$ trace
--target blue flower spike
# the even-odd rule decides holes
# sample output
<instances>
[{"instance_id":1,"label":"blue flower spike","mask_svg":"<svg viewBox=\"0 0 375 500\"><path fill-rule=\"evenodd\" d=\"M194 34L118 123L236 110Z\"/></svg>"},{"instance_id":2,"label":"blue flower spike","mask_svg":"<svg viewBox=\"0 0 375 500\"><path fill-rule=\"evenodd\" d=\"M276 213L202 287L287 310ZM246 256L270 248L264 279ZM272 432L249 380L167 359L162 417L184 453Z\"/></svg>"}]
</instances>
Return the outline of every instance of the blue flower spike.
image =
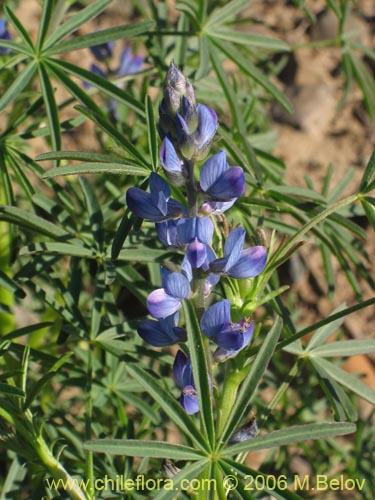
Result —
<instances>
[{"instance_id":1,"label":"blue flower spike","mask_svg":"<svg viewBox=\"0 0 375 500\"><path fill-rule=\"evenodd\" d=\"M207 264L207 260L213 253L209 246L213 235L214 229L212 221L207 217L193 217L195 218L182 219L177 222L177 240L188 245L186 251L186 256L193 268L199 268Z\"/></svg>"},{"instance_id":2,"label":"blue flower spike","mask_svg":"<svg viewBox=\"0 0 375 500\"><path fill-rule=\"evenodd\" d=\"M154 320L148 319L141 323L137 329L138 333L143 340L156 347L163 347L173 345L180 342L185 342L187 338L186 330L177 326L178 324L179 315L178 312L164 319Z\"/></svg>"},{"instance_id":3,"label":"blue flower spike","mask_svg":"<svg viewBox=\"0 0 375 500\"><path fill-rule=\"evenodd\" d=\"M252 338L254 329L254 324L246 318L237 323L232 323L230 311L230 302L227 298L209 307L203 314L201 320L201 327L203 334L215 342L219 347L214 355L214 359L219 362L224 361L237 355L242 349L248 345Z\"/></svg>"},{"instance_id":4,"label":"blue flower spike","mask_svg":"<svg viewBox=\"0 0 375 500\"><path fill-rule=\"evenodd\" d=\"M206 160L200 171L200 187L207 200L212 200L216 202L233 202L239 197L243 195L245 191L245 177L241 167L229 167L226 157L226 152L222 150L217 153Z\"/></svg>"},{"instance_id":5,"label":"blue flower spike","mask_svg":"<svg viewBox=\"0 0 375 500\"><path fill-rule=\"evenodd\" d=\"M224 257L213 261L210 265L210 271L217 274L222 274L236 279L247 278L252 278L257 276L264 270L267 259L267 250L262 246L254 246L243 250L246 233L245 229L238 227L233 230L229 235L224 246Z\"/></svg>"},{"instance_id":6,"label":"blue flower spike","mask_svg":"<svg viewBox=\"0 0 375 500\"><path fill-rule=\"evenodd\" d=\"M189 280L182 274L176 272L172 272L162 267L161 270L162 282L163 288L157 289L150 293L147 299L147 307L150 314L156 318L166 318L174 314L181 307L182 299L191 297L191 290Z\"/></svg>"},{"instance_id":7,"label":"blue flower spike","mask_svg":"<svg viewBox=\"0 0 375 500\"><path fill-rule=\"evenodd\" d=\"M120 58L120 65L117 71L117 76L119 77L133 74L138 73L141 69L144 62L144 58L138 54L133 54L130 45L127 45L121 53Z\"/></svg>"},{"instance_id":8,"label":"blue flower spike","mask_svg":"<svg viewBox=\"0 0 375 500\"><path fill-rule=\"evenodd\" d=\"M0 39L2 40L9 41L13 38L12 37L10 33L7 29L7 22L6 20L1 18L0 21ZM12 50L6 47L0 47L0 55L5 55L10 53L11 51Z\"/></svg>"},{"instance_id":9,"label":"blue flower spike","mask_svg":"<svg viewBox=\"0 0 375 500\"><path fill-rule=\"evenodd\" d=\"M163 178L153 172L150 177L150 194L136 187L129 188L126 195L127 207L138 216L152 222L157 222L180 217L186 212L185 207L177 201L170 198L171 194L170 187Z\"/></svg>"},{"instance_id":10,"label":"blue flower spike","mask_svg":"<svg viewBox=\"0 0 375 500\"><path fill-rule=\"evenodd\" d=\"M182 390L181 396L179 400L182 406L189 415L193 415L199 411L199 403L194 383L191 364L190 360L182 351L178 351L174 362L173 369L174 377L177 384Z\"/></svg>"}]
</instances>

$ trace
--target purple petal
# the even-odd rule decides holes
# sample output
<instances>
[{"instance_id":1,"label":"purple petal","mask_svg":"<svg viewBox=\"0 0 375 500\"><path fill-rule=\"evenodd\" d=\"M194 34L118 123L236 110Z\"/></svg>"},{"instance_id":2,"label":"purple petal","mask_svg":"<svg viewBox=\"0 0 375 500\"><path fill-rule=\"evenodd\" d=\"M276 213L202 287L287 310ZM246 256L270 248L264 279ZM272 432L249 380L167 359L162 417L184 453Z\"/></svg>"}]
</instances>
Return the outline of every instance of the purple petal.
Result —
<instances>
[{"instance_id":1,"label":"purple petal","mask_svg":"<svg viewBox=\"0 0 375 500\"><path fill-rule=\"evenodd\" d=\"M184 383L184 374L186 367L188 363L188 359L186 355L185 355L183 351L179 350L176 355L175 360L173 366L173 373L176 384L181 388L183 388L185 384Z\"/></svg>"},{"instance_id":2,"label":"purple petal","mask_svg":"<svg viewBox=\"0 0 375 500\"><path fill-rule=\"evenodd\" d=\"M214 341L223 349L233 351L238 351L244 347L243 336L242 332L236 331L230 327L221 331L216 335Z\"/></svg>"},{"instance_id":3,"label":"purple petal","mask_svg":"<svg viewBox=\"0 0 375 500\"><path fill-rule=\"evenodd\" d=\"M211 242L213 235L214 231L214 227L212 222L210 218L208 217L197 217L196 224L196 235L199 240L204 243L208 244Z\"/></svg>"},{"instance_id":4,"label":"purple petal","mask_svg":"<svg viewBox=\"0 0 375 500\"><path fill-rule=\"evenodd\" d=\"M180 246L179 242L177 238L177 223L180 221L171 219L171 220L156 223L155 225L158 236L160 240L164 245L178 248Z\"/></svg>"},{"instance_id":5,"label":"purple petal","mask_svg":"<svg viewBox=\"0 0 375 500\"><path fill-rule=\"evenodd\" d=\"M127 45L120 55L120 66L117 72L118 76L122 76L136 73L140 70L143 63L143 57L139 55L132 55L131 47Z\"/></svg>"},{"instance_id":6,"label":"purple petal","mask_svg":"<svg viewBox=\"0 0 375 500\"><path fill-rule=\"evenodd\" d=\"M185 329L176 326L175 317L179 315L177 314L157 321L153 320L147 320L140 324L137 330L143 340L156 347L170 346L176 343L186 341L187 338Z\"/></svg>"},{"instance_id":7,"label":"purple petal","mask_svg":"<svg viewBox=\"0 0 375 500\"><path fill-rule=\"evenodd\" d=\"M186 251L186 255L193 268L199 268L203 265L206 260L207 256L206 245L203 243L199 242L196 237L188 246Z\"/></svg>"},{"instance_id":8,"label":"purple petal","mask_svg":"<svg viewBox=\"0 0 375 500\"><path fill-rule=\"evenodd\" d=\"M163 168L169 172L182 174L182 165L181 161L178 156L172 143L168 137L164 137L160 151L160 160Z\"/></svg>"},{"instance_id":9,"label":"purple petal","mask_svg":"<svg viewBox=\"0 0 375 500\"><path fill-rule=\"evenodd\" d=\"M162 279L162 283L166 293L175 298L181 299L185 298L189 298L191 294L191 290L189 282L187 278L183 275L177 272L171 272L162 267L161 271Z\"/></svg>"},{"instance_id":10,"label":"purple petal","mask_svg":"<svg viewBox=\"0 0 375 500\"><path fill-rule=\"evenodd\" d=\"M138 188L134 187L135 188L129 188L126 194L126 200L128 208L133 212L139 217L149 220L153 221L162 220L163 217L158 209L152 202L151 195L142 190Z\"/></svg>"},{"instance_id":11,"label":"purple petal","mask_svg":"<svg viewBox=\"0 0 375 500\"><path fill-rule=\"evenodd\" d=\"M223 271L227 271L237 262L241 255L246 233L245 229L238 227L231 232L226 240L224 247L224 258L227 258L227 262Z\"/></svg>"},{"instance_id":12,"label":"purple petal","mask_svg":"<svg viewBox=\"0 0 375 500\"><path fill-rule=\"evenodd\" d=\"M184 276L188 279L189 283L191 282L193 278L193 274L192 267L186 255L185 255L182 261L181 266L181 271Z\"/></svg>"},{"instance_id":13,"label":"purple petal","mask_svg":"<svg viewBox=\"0 0 375 500\"><path fill-rule=\"evenodd\" d=\"M203 334L210 338L211 338L219 334L222 330L226 328L231 324L230 309L230 302L227 298L219 302L218 302L211 306L203 313L200 324Z\"/></svg>"},{"instance_id":14,"label":"purple petal","mask_svg":"<svg viewBox=\"0 0 375 500\"><path fill-rule=\"evenodd\" d=\"M184 218L179 220L177 224L177 237L178 241L182 244L187 244L191 242L196 236L196 216L191 218Z\"/></svg>"},{"instance_id":15,"label":"purple petal","mask_svg":"<svg viewBox=\"0 0 375 500\"><path fill-rule=\"evenodd\" d=\"M199 404L197 394L195 388L190 385L185 387L184 386L180 400L181 405L182 405L186 412L190 415L192 415L198 412L199 412Z\"/></svg>"},{"instance_id":16,"label":"purple petal","mask_svg":"<svg viewBox=\"0 0 375 500\"><path fill-rule=\"evenodd\" d=\"M210 188L206 191L214 200L221 201L227 201L233 198L237 198L243 195L245 191L245 179L243 171L241 167L232 167L222 174Z\"/></svg>"},{"instance_id":17,"label":"purple petal","mask_svg":"<svg viewBox=\"0 0 375 500\"><path fill-rule=\"evenodd\" d=\"M114 47L114 43L112 42L105 42L105 43L90 47L90 50L94 56L98 61L103 61L111 57L112 57Z\"/></svg>"},{"instance_id":18,"label":"purple petal","mask_svg":"<svg viewBox=\"0 0 375 500\"><path fill-rule=\"evenodd\" d=\"M200 172L200 184L201 188L204 192L208 191L215 182L222 176L225 171L229 169L226 158L226 154L225 150L220 150L219 152L209 158L203 165Z\"/></svg>"},{"instance_id":19,"label":"purple petal","mask_svg":"<svg viewBox=\"0 0 375 500\"><path fill-rule=\"evenodd\" d=\"M255 246L243 250L242 254L236 263L228 269L226 269L227 273L230 277L237 278L251 278L256 276L260 274L264 269L266 264L267 258L267 253L266 249L262 246Z\"/></svg>"},{"instance_id":20,"label":"purple petal","mask_svg":"<svg viewBox=\"0 0 375 500\"><path fill-rule=\"evenodd\" d=\"M233 206L237 199L238 198L235 198L230 201L226 202L221 202L207 201L202 204L199 210L205 214L209 214L216 215L221 214Z\"/></svg>"},{"instance_id":21,"label":"purple petal","mask_svg":"<svg viewBox=\"0 0 375 500\"><path fill-rule=\"evenodd\" d=\"M147 308L151 315L156 318L165 318L175 313L181 306L181 300L177 298L170 295L163 289L157 289L150 293L147 299Z\"/></svg>"},{"instance_id":22,"label":"purple petal","mask_svg":"<svg viewBox=\"0 0 375 500\"><path fill-rule=\"evenodd\" d=\"M200 104L197 105L198 119L198 141L202 147L207 144L211 142L216 132L218 125L218 121L217 116L214 110L207 106Z\"/></svg>"}]
</instances>

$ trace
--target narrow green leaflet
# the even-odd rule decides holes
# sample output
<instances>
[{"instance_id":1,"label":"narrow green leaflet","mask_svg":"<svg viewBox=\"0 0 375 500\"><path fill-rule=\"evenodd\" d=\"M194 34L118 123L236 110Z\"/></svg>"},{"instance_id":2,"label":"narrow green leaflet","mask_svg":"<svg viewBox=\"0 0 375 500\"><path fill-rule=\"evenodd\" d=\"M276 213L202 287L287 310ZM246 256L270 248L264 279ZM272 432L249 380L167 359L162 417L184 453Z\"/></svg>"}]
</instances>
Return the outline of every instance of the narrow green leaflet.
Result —
<instances>
[{"instance_id":1,"label":"narrow green leaflet","mask_svg":"<svg viewBox=\"0 0 375 500\"><path fill-rule=\"evenodd\" d=\"M334 423L324 423L310 424L292 427L268 433L267 435L258 436L254 438L228 447L221 451L221 457L228 457L246 452L271 448L288 445L299 442L312 439L321 439L328 438L340 435L352 434L356 429L355 425L351 423L342 422Z\"/></svg>"},{"instance_id":2,"label":"narrow green leaflet","mask_svg":"<svg viewBox=\"0 0 375 500\"><path fill-rule=\"evenodd\" d=\"M219 9L215 9L209 17L206 23L205 22L205 27L212 26L216 26L224 23L230 20L236 16L240 10L248 4L250 0L233 0L228 3Z\"/></svg>"},{"instance_id":3,"label":"narrow green leaflet","mask_svg":"<svg viewBox=\"0 0 375 500\"><path fill-rule=\"evenodd\" d=\"M144 370L134 364L127 363L127 370L159 404L169 417L178 427L194 441L196 446L201 450L205 448L205 442L201 434L191 417L189 417L183 408L165 388L152 376Z\"/></svg>"},{"instance_id":4,"label":"narrow green leaflet","mask_svg":"<svg viewBox=\"0 0 375 500\"><path fill-rule=\"evenodd\" d=\"M55 2L50 1L46 1L43 5L42 14L39 25L38 35L36 47L37 52L41 52L40 51L47 36L50 25L50 23L55 6Z\"/></svg>"},{"instance_id":5,"label":"narrow green leaflet","mask_svg":"<svg viewBox=\"0 0 375 500\"><path fill-rule=\"evenodd\" d=\"M2 287L14 294L14 295L19 298L23 298L27 295L26 294L20 286L11 278L4 272L0 269L0 287ZM2 337L1 336L2 340L4 339L3 335Z\"/></svg>"},{"instance_id":6,"label":"narrow green leaflet","mask_svg":"<svg viewBox=\"0 0 375 500\"><path fill-rule=\"evenodd\" d=\"M123 158L116 156L111 156L106 154L102 154L95 152L73 151L67 151L62 150L60 151L53 151L41 154L35 157L35 161L54 160L75 160L82 161L90 163L90 162L97 163L95 162L106 163L121 164L125 161Z\"/></svg>"},{"instance_id":7,"label":"narrow green leaflet","mask_svg":"<svg viewBox=\"0 0 375 500\"><path fill-rule=\"evenodd\" d=\"M78 180L81 187L85 202L89 218L89 226L94 238L95 245L99 251L103 251L104 239L104 225L103 214L98 200L94 191L90 185L87 179L83 177L79 177Z\"/></svg>"},{"instance_id":8,"label":"narrow green leaflet","mask_svg":"<svg viewBox=\"0 0 375 500\"><path fill-rule=\"evenodd\" d=\"M337 366L330 362L324 359L315 357L310 359L314 366L318 366L324 369L327 374L339 383L366 400L375 405L375 391L365 384L359 381L359 379L354 375L343 370Z\"/></svg>"},{"instance_id":9,"label":"narrow green leaflet","mask_svg":"<svg viewBox=\"0 0 375 500\"><path fill-rule=\"evenodd\" d=\"M33 61L26 65L23 69L18 75L14 81L2 96L0 99L0 112L11 102L18 97L31 80L35 73L37 68L37 62Z\"/></svg>"},{"instance_id":10,"label":"narrow green leaflet","mask_svg":"<svg viewBox=\"0 0 375 500\"><path fill-rule=\"evenodd\" d=\"M21 37L25 44L27 46L31 49L32 53L35 53L35 50L34 45L31 39L29 34L15 14L14 15L13 9L6 5L5 4L4 9L6 15L17 31L20 37Z\"/></svg>"},{"instance_id":11,"label":"narrow green leaflet","mask_svg":"<svg viewBox=\"0 0 375 500\"><path fill-rule=\"evenodd\" d=\"M55 67L58 66L62 70L80 79L84 82L88 82L108 96L122 102L127 106L131 108L143 118L144 118L145 113L142 105L126 91L118 87L106 79L90 71L65 61L57 59L48 59L49 64L53 64Z\"/></svg>"},{"instance_id":12,"label":"narrow green leaflet","mask_svg":"<svg viewBox=\"0 0 375 500\"><path fill-rule=\"evenodd\" d=\"M52 142L52 145L55 150L61 149L61 133L59 117L59 111L55 99L54 94L54 90L52 86L47 72L43 64L40 62L38 67L42 91L43 96L49 122Z\"/></svg>"},{"instance_id":13,"label":"narrow green leaflet","mask_svg":"<svg viewBox=\"0 0 375 500\"><path fill-rule=\"evenodd\" d=\"M181 445L158 441L154 441L123 439L102 439L98 440L92 440L85 443L84 448L91 451L102 453L107 453L113 455L120 455L142 457L150 457L165 458L179 460L197 460L202 459L202 454L198 452L193 448Z\"/></svg>"},{"instance_id":14,"label":"narrow green leaflet","mask_svg":"<svg viewBox=\"0 0 375 500\"><path fill-rule=\"evenodd\" d=\"M149 171L139 166L116 163L107 163L84 163L54 168L46 172L43 176L43 178L51 178L61 176L87 174L98 174L103 173L113 175L131 175L145 177L149 175Z\"/></svg>"},{"instance_id":15,"label":"narrow green leaflet","mask_svg":"<svg viewBox=\"0 0 375 500\"><path fill-rule=\"evenodd\" d=\"M309 350L310 356L319 357L342 356L342 357L355 355L360 354L366 354L370 353L375 352L375 340L369 339L367 340L349 340L333 342L328 344L319 346L311 350Z\"/></svg>"},{"instance_id":16,"label":"narrow green leaflet","mask_svg":"<svg viewBox=\"0 0 375 500\"><path fill-rule=\"evenodd\" d=\"M239 53L239 52L232 44L219 42L216 38L210 36L210 39L218 48L222 52L230 59L246 74L252 78L258 83L274 97L288 112L292 112L292 106L290 102L284 94L248 59Z\"/></svg>"},{"instance_id":17,"label":"narrow green leaflet","mask_svg":"<svg viewBox=\"0 0 375 500\"><path fill-rule=\"evenodd\" d=\"M371 183L375 177L375 150L374 150L371 156L367 165L363 176L359 187L359 191L363 193L367 193L368 187Z\"/></svg>"},{"instance_id":18,"label":"narrow green leaflet","mask_svg":"<svg viewBox=\"0 0 375 500\"><path fill-rule=\"evenodd\" d=\"M48 327L52 325L52 323L49 323L46 322L42 323L37 323L33 325L25 326L22 328L18 328L18 329L6 334L7 335L2 335L1 340L3 341L16 339L25 335L29 335L33 333Z\"/></svg>"},{"instance_id":19,"label":"narrow green leaflet","mask_svg":"<svg viewBox=\"0 0 375 500\"><path fill-rule=\"evenodd\" d=\"M158 141L157 137L158 137L156 126L153 104L150 97L146 94L145 105L146 115L148 135L148 139L149 147L151 162L153 169L153 171L156 171L158 166Z\"/></svg>"},{"instance_id":20,"label":"narrow green leaflet","mask_svg":"<svg viewBox=\"0 0 375 500\"><path fill-rule=\"evenodd\" d=\"M212 397L209 380L209 375L202 335L194 307L191 301L185 300L183 303L188 338L189 350L194 380L194 384L197 390L200 410L207 438L212 447L215 440L213 418Z\"/></svg>"},{"instance_id":21,"label":"narrow green leaflet","mask_svg":"<svg viewBox=\"0 0 375 500\"><path fill-rule=\"evenodd\" d=\"M306 351L310 351L326 342L326 340L338 330L345 320L345 316L341 316L336 319L334 319L324 326L320 328L318 328L311 338L306 348ZM331 316L335 317L336 314L345 311L346 306L345 302L334 309Z\"/></svg>"},{"instance_id":22,"label":"narrow green leaflet","mask_svg":"<svg viewBox=\"0 0 375 500\"><path fill-rule=\"evenodd\" d=\"M32 255L38 253L48 254L49 253L56 254L67 255L85 258L95 258L96 256L95 251L92 249L86 248L82 246L74 245L69 243L51 242L39 242L23 247L20 251L20 255Z\"/></svg>"},{"instance_id":23,"label":"narrow green leaflet","mask_svg":"<svg viewBox=\"0 0 375 500\"><path fill-rule=\"evenodd\" d=\"M283 51L289 51L290 49L287 43L277 39L260 35L258 35L231 30L221 29L217 29L214 25L211 31L207 31L207 26L204 31L211 36L214 37L231 42L242 45L251 46L256 48L282 52Z\"/></svg>"},{"instance_id":24,"label":"narrow green leaflet","mask_svg":"<svg viewBox=\"0 0 375 500\"><path fill-rule=\"evenodd\" d=\"M62 39L69 34L73 32L86 22L90 20L99 14L112 0L97 0L76 14L72 16L55 31L47 40L43 47L44 51L55 45Z\"/></svg>"},{"instance_id":25,"label":"narrow green leaflet","mask_svg":"<svg viewBox=\"0 0 375 500\"><path fill-rule=\"evenodd\" d=\"M69 233L52 223L32 213L23 210L17 207L8 206L0 206L0 219L8 222L16 224L53 238L70 238L71 236Z\"/></svg>"},{"instance_id":26,"label":"narrow green leaflet","mask_svg":"<svg viewBox=\"0 0 375 500\"><path fill-rule=\"evenodd\" d=\"M271 329L266 336L262 344L254 361L252 362L250 370L243 383L240 389L232 410L219 439L222 443L226 443L239 425L246 410L254 397L256 389L269 363L274 351L283 326L281 318L277 317Z\"/></svg>"},{"instance_id":27,"label":"narrow green leaflet","mask_svg":"<svg viewBox=\"0 0 375 500\"><path fill-rule=\"evenodd\" d=\"M0 383L0 394L2 394L13 397L19 398L23 398L26 396L25 395L24 391L16 387L6 383Z\"/></svg>"},{"instance_id":28,"label":"narrow green leaflet","mask_svg":"<svg viewBox=\"0 0 375 500\"><path fill-rule=\"evenodd\" d=\"M361 202L365 212L372 227L375 231L375 198L366 197L362 199L361 198Z\"/></svg>"},{"instance_id":29,"label":"narrow green leaflet","mask_svg":"<svg viewBox=\"0 0 375 500\"><path fill-rule=\"evenodd\" d=\"M46 51L48 55L53 55L65 52L99 45L111 41L119 39L126 39L147 33L156 25L151 19L134 24L117 26L81 36L75 37L72 39L53 46Z\"/></svg>"}]
</instances>

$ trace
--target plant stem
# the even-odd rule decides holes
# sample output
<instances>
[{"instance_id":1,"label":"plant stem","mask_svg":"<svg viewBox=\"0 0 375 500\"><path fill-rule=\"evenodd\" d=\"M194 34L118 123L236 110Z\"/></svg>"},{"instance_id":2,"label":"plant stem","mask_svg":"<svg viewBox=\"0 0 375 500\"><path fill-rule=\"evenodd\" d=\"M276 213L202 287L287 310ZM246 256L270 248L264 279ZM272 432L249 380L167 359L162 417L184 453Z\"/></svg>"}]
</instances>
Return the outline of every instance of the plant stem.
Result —
<instances>
[{"instance_id":1,"label":"plant stem","mask_svg":"<svg viewBox=\"0 0 375 500\"><path fill-rule=\"evenodd\" d=\"M87 392L86 408L85 413L85 438L88 442L91 438L92 407L92 389L93 367L93 348L90 337L88 345L88 354L87 377L87 384L86 388ZM93 459L93 452L88 450L86 453L86 467L87 489L89 496L89 498L93 500L95 498L94 487Z\"/></svg>"},{"instance_id":2,"label":"plant stem","mask_svg":"<svg viewBox=\"0 0 375 500\"><path fill-rule=\"evenodd\" d=\"M197 201L197 193L194 174L194 162L185 158L184 162L184 166L187 173L187 181L186 185L187 191L188 209L188 213L189 217L193 217L197 216L198 212Z\"/></svg>"},{"instance_id":3,"label":"plant stem","mask_svg":"<svg viewBox=\"0 0 375 500\"><path fill-rule=\"evenodd\" d=\"M221 435L222 431L229 416L232 410L239 386L247 372L241 370L229 371L229 366L227 363L225 376L224 378L225 382L218 407L217 416L217 435Z\"/></svg>"}]
</instances>

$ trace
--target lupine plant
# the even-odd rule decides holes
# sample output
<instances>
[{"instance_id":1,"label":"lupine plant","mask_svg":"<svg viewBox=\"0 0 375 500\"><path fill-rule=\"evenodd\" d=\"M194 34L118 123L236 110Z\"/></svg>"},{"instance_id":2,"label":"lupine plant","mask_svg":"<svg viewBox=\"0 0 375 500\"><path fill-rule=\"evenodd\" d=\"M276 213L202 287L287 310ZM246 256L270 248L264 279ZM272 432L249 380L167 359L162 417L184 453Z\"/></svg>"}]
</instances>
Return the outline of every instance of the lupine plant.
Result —
<instances>
[{"instance_id":1,"label":"lupine plant","mask_svg":"<svg viewBox=\"0 0 375 500\"><path fill-rule=\"evenodd\" d=\"M6 2L0 20L0 389L1 500L70 498L84 500L100 498L263 499L297 500L313 494L317 473L333 481L339 476L356 482L358 499L373 499L374 412L365 418L358 410L359 398L375 405L375 392L358 377L343 370L342 358L375 352L375 340L343 340L342 327L346 317L374 307L375 298L363 298L364 288L375 290L369 267L372 258L362 243L375 227L375 152L368 160L359 186L352 186L353 195L342 196L350 180L350 173L336 187L330 184L332 166L319 193L308 179L305 188L287 185L282 174L286 166L271 152L269 104L275 101L291 112L291 104L272 78L281 67L274 57L294 49L281 40L253 33L245 18L241 23L251 31L237 30L236 21L248 1L213 2L180 0L172 13L169 2L133 2L137 21L102 29L92 22L112 1L76 2L60 0L42 1L36 41L17 16L16 2ZM334 298L336 283L332 265L336 260L357 302L341 305L311 325L300 319L291 287L280 282L279 273L307 242L319 249L329 298ZM347 96L350 82L358 82L370 120L375 117L374 79L358 54L374 55L346 32L350 1L326 2L338 21L338 37L324 44L340 48ZM292 453L310 464L311 483L290 461ZM89 133L92 150L83 150L73 138ZM312 23L315 16L302 1L295 3ZM82 66L69 53L86 49ZM44 154L34 155L34 140L43 145ZM114 42L122 48L119 61L114 54ZM92 32L77 33L87 23ZM235 72L224 70L229 59ZM356 221L367 221L367 232Z\"/></svg>"}]
</instances>

